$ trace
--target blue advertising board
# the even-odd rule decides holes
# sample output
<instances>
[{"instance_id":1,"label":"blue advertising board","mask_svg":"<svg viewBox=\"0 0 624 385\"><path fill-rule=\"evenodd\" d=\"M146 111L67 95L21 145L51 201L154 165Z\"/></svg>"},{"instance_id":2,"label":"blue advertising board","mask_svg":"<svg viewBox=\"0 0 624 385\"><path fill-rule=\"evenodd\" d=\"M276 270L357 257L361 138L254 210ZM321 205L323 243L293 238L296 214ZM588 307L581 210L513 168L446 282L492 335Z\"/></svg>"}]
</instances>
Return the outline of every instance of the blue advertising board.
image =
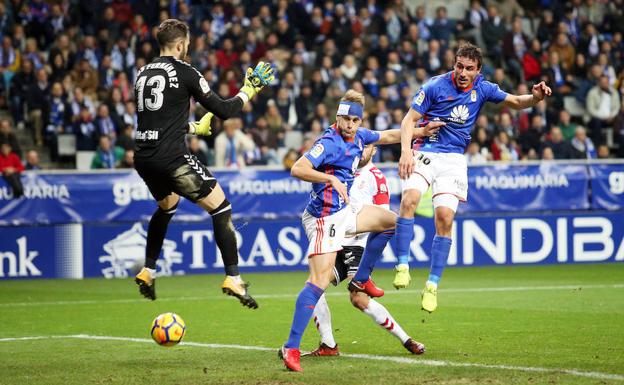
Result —
<instances>
[{"instance_id":1,"label":"blue advertising board","mask_svg":"<svg viewBox=\"0 0 624 385\"><path fill-rule=\"evenodd\" d=\"M624 165L620 164L600 164L589 166L591 181L591 207L595 209L599 209L616 210L624 207Z\"/></svg>"},{"instance_id":2,"label":"blue advertising board","mask_svg":"<svg viewBox=\"0 0 624 385\"><path fill-rule=\"evenodd\" d=\"M448 263L452 266L559 264L624 261L624 215L620 212L600 212L591 213L499 216L463 216L457 219L453 228L453 245ZM40 227L24 226L3 229L0 239L0 279L33 277L38 278L131 277L143 263L147 225L144 221L112 224L78 224ZM235 224L238 239L241 271L246 272L262 272L306 270L307 239L299 220L265 220L245 221L237 220ZM172 223L167 233L158 267L160 273L166 275L209 273L222 273L222 262L219 256L210 221L195 223ZM415 224L415 236L411 246L411 265L419 267L429 266L430 247L434 234L433 220L418 217ZM391 268L397 263L392 243L384 252L378 268Z\"/></svg>"},{"instance_id":3,"label":"blue advertising board","mask_svg":"<svg viewBox=\"0 0 624 385\"><path fill-rule=\"evenodd\" d=\"M544 162L538 165L507 164L470 167L468 202L459 206L459 213L508 212L549 210L618 209L624 208L624 164L602 165L568 164ZM156 206L145 184L134 171L102 173L24 173L25 198L12 199L10 188L0 179L0 226L35 224L81 223L106 223L149 220ZM291 177L287 171L246 169L241 171L214 172L233 207L233 218L247 220L270 219L294 219L299 218L309 198L310 184ZM183 199L173 221L188 222L209 220L209 214ZM400 201L400 182L395 168L381 168L387 178L391 196L391 207L396 210ZM590 182L593 191L590 201Z\"/></svg>"}]
</instances>

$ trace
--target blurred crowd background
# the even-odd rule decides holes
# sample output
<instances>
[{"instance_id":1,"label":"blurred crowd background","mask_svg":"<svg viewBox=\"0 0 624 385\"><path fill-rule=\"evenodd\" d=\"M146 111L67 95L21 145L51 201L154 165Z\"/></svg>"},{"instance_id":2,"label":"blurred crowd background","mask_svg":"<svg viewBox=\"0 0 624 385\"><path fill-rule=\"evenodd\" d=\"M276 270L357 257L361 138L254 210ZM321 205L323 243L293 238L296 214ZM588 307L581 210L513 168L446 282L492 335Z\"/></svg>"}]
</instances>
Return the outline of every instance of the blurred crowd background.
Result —
<instances>
[{"instance_id":1,"label":"blurred crowd background","mask_svg":"<svg viewBox=\"0 0 624 385\"><path fill-rule=\"evenodd\" d=\"M159 54L154 31L162 20L175 17L188 23L191 29L190 63L203 74L214 91L225 99L234 96L242 84L244 71L261 59L277 65L279 77L245 108L240 117L223 122L216 119L212 137L188 139L189 149L209 166L236 167L265 164L290 166L334 120L337 102L350 87L366 94L366 111L363 126L379 131L399 127L414 94L430 77L452 70L456 47L465 40L476 44L484 51L483 75L509 93L528 94L532 85L544 79L553 90L554 96L532 108L517 112L498 105L486 104L473 130L473 140L466 154L470 163L540 159L624 158L624 0L534 0L366 1L265 1L137 0L131 1L60 0L0 0L0 144L0 170L6 175L24 168L131 168L133 164L133 133L137 120L133 85L137 71ZM388 146L379 151L377 161L398 161L399 146ZM197 120L205 111L191 103L191 120Z\"/></svg>"}]
</instances>

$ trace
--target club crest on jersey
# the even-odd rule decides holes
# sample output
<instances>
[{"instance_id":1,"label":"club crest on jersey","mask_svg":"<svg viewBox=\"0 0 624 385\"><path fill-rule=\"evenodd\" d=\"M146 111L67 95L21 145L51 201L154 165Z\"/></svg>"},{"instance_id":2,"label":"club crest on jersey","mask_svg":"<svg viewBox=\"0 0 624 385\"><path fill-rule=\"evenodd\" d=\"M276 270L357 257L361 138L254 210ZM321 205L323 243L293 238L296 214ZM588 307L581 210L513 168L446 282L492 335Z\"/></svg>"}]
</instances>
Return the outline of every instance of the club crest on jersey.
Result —
<instances>
[{"instance_id":1,"label":"club crest on jersey","mask_svg":"<svg viewBox=\"0 0 624 385\"><path fill-rule=\"evenodd\" d=\"M451 112L451 117L448 119L451 121L460 124L465 124L469 117L469 111L466 105L460 105L454 107Z\"/></svg>"},{"instance_id":2,"label":"club crest on jersey","mask_svg":"<svg viewBox=\"0 0 624 385\"><path fill-rule=\"evenodd\" d=\"M471 93L471 102L476 102L477 100L477 94L476 90L472 90Z\"/></svg>"},{"instance_id":3,"label":"club crest on jersey","mask_svg":"<svg viewBox=\"0 0 624 385\"><path fill-rule=\"evenodd\" d=\"M425 93L424 90L420 90L419 94L415 97L414 102L415 104L421 106L423 102L425 97Z\"/></svg>"},{"instance_id":4,"label":"club crest on jersey","mask_svg":"<svg viewBox=\"0 0 624 385\"><path fill-rule=\"evenodd\" d=\"M314 158L318 158L324 151L324 146L320 143L316 145L310 151L310 155Z\"/></svg>"}]
</instances>

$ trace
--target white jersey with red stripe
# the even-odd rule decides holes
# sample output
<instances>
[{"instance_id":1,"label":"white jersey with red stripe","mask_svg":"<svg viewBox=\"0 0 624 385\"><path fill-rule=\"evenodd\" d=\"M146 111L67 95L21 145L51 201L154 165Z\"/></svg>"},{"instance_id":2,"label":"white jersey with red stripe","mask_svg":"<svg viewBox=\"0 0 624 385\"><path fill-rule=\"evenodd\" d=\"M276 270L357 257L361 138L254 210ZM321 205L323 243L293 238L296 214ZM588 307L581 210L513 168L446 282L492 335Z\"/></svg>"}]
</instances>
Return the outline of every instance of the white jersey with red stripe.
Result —
<instances>
[{"instance_id":1,"label":"white jersey with red stripe","mask_svg":"<svg viewBox=\"0 0 624 385\"><path fill-rule=\"evenodd\" d=\"M356 173L354 181L349 193L350 203L358 206L367 205L377 205L389 209L390 194L385 175L370 161L367 165L359 169ZM350 238L346 238L342 246L358 246L365 247L368 235L368 233L363 233Z\"/></svg>"}]
</instances>

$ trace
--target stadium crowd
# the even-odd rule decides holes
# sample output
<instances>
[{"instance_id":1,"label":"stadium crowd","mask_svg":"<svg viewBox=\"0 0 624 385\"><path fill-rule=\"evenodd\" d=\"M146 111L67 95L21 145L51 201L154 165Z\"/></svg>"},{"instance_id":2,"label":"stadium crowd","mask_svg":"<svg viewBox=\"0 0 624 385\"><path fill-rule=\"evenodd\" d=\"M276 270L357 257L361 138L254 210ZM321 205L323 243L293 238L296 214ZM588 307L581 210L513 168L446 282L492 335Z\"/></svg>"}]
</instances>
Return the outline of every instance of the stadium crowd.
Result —
<instances>
[{"instance_id":1,"label":"stadium crowd","mask_svg":"<svg viewBox=\"0 0 624 385\"><path fill-rule=\"evenodd\" d=\"M188 58L223 99L237 94L246 68L264 59L276 64L280 74L268 90L246 106L240 118L215 123L212 137L189 139L189 149L210 166L241 167L253 164L283 164L287 167L311 146L317 136L330 124L339 99L349 87L365 93L367 100L363 126L379 131L398 127L417 89L430 77L449 71L453 67L455 50L462 41L471 41L482 48L485 58L482 74L506 91L526 94L533 84L545 79L555 95L534 108L517 112L496 106L485 108L478 120L467 154L470 164L493 160L555 159L624 157L624 0L528 0L473 0L464 4L463 17L450 18L446 7L409 6L403 1L293 1L109 0L6 0L0 3L0 107L8 112L0 124L0 142L8 144L0 156L0 166L15 170L5 153L23 156L14 131L31 132L35 147L26 152L24 162L39 168L37 152L48 151L52 161L63 161L60 138L70 136L76 151L94 151L92 168L133 167L133 130L136 124L133 83L138 70L159 54L153 31L163 19L177 18L188 23L191 29L191 47ZM380 161L398 161L399 147L388 147L379 152ZM190 119L195 120L204 112L192 105Z\"/></svg>"}]
</instances>

